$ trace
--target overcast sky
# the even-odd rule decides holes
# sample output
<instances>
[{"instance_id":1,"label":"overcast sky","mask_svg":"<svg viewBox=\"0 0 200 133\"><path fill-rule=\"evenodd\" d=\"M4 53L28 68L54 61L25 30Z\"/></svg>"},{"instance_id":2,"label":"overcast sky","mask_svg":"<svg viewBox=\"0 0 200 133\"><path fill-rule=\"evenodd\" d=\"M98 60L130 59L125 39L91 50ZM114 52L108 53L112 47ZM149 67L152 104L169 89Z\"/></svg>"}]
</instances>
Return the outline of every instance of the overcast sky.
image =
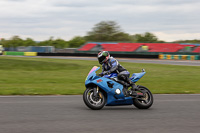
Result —
<instances>
[{"instance_id":1,"label":"overcast sky","mask_svg":"<svg viewBox=\"0 0 200 133\"><path fill-rule=\"evenodd\" d=\"M109 20L117 22L121 27L124 32L131 34L150 32L154 33L160 40L171 41L182 39L200 39L200 0L0 0L0 38L4 38L8 39L14 35L18 35L24 39L28 37L32 38L35 40L40 41L48 39L52 36L55 38L61 38L66 40L70 40L75 36L85 36L95 25L101 21L109 21Z\"/></svg>"}]
</instances>

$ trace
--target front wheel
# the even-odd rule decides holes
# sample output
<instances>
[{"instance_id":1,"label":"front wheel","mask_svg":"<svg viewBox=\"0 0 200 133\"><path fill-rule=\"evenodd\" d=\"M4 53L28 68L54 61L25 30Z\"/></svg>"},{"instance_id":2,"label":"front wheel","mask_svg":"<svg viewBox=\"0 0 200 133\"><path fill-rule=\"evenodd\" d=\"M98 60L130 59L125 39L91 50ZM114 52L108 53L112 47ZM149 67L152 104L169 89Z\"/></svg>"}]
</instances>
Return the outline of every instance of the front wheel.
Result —
<instances>
[{"instance_id":1,"label":"front wheel","mask_svg":"<svg viewBox=\"0 0 200 133\"><path fill-rule=\"evenodd\" d=\"M87 88L84 92L83 96L83 100L86 105L90 108L94 110L99 110L103 108L106 102L106 98L104 94L99 90L98 96L96 97L94 96L94 92L92 88Z\"/></svg>"},{"instance_id":2,"label":"front wheel","mask_svg":"<svg viewBox=\"0 0 200 133\"><path fill-rule=\"evenodd\" d=\"M143 93L143 96L141 97L135 98L133 99L133 103L135 106L136 107L140 109L147 109L151 107L153 103L153 96L149 89L145 88L147 87L141 86L137 86L140 88L137 90L139 93Z\"/></svg>"}]
</instances>

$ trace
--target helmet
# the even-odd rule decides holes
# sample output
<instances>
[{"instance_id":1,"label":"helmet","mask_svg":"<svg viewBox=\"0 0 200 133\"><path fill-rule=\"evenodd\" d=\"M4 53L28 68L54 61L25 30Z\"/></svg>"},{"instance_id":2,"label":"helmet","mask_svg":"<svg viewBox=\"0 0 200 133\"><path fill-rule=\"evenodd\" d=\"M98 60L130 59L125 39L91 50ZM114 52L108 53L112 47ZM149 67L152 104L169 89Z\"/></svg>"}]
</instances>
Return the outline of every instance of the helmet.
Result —
<instances>
[{"instance_id":1,"label":"helmet","mask_svg":"<svg viewBox=\"0 0 200 133\"><path fill-rule=\"evenodd\" d=\"M98 60L100 64L102 64L106 62L110 57L110 55L108 51L102 51L98 53Z\"/></svg>"}]
</instances>

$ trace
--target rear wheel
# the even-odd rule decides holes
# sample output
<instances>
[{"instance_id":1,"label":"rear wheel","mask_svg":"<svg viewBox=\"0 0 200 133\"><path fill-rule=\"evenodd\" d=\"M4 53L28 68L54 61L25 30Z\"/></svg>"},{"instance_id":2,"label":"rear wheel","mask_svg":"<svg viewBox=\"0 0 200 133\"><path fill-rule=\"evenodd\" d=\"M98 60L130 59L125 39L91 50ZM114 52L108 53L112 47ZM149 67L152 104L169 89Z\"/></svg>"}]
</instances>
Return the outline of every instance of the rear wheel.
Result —
<instances>
[{"instance_id":1,"label":"rear wheel","mask_svg":"<svg viewBox=\"0 0 200 133\"><path fill-rule=\"evenodd\" d=\"M103 108L106 102L106 98L104 94L99 90L98 95L97 97L94 96L94 92L92 88L89 88L85 90L83 96L84 103L90 108L94 110L98 110Z\"/></svg>"},{"instance_id":2,"label":"rear wheel","mask_svg":"<svg viewBox=\"0 0 200 133\"><path fill-rule=\"evenodd\" d=\"M143 96L141 97L135 98L133 99L133 103L137 108L142 109L147 109L151 107L153 103L153 96L149 89L147 89L147 88L143 86L139 86L139 90L138 88L137 92L142 93L143 93Z\"/></svg>"}]
</instances>

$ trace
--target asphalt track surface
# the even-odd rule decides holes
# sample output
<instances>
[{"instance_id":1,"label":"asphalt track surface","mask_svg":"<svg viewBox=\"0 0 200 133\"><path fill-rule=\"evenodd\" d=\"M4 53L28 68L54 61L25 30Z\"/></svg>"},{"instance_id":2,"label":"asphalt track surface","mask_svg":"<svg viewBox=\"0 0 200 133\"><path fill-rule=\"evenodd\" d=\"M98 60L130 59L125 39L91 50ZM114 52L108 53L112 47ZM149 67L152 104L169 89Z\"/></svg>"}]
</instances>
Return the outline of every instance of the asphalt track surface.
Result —
<instances>
[{"instance_id":1,"label":"asphalt track surface","mask_svg":"<svg viewBox=\"0 0 200 133\"><path fill-rule=\"evenodd\" d=\"M140 63L144 63L159 64L163 64L178 65L193 66L200 66L200 60L192 60L194 61L188 60L168 60L152 59L142 59L126 58L118 58L116 59L120 62L125 62ZM93 57L76 57L64 56L66 57L58 56L36 56L36 58L47 58L62 59L66 59L81 60L90 60L97 61L97 58Z\"/></svg>"},{"instance_id":2,"label":"asphalt track surface","mask_svg":"<svg viewBox=\"0 0 200 133\"><path fill-rule=\"evenodd\" d=\"M147 110L140 110L132 106L113 106L111 107L107 106L100 110L95 111L87 108L83 103L82 96L78 95L72 96L0 96L0 133L131 133L129 132L138 133L200 133L200 95L196 94L197 95L154 95L154 103L152 107Z\"/></svg>"},{"instance_id":3,"label":"asphalt track surface","mask_svg":"<svg viewBox=\"0 0 200 133\"><path fill-rule=\"evenodd\" d=\"M168 60L152 59L146 59L130 58L116 58L119 62L123 62L140 63L144 63L157 64L161 64L176 65L193 66L200 66L200 60ZM97 61L97 58L95 57L83 57L67 56L33 56L35 57L29 56L10 56L12 57L16 57L33 58L47 58L60 59L64 59L81 60L88 60ZM97 63L98 65L98 62Z\"/></svg>"}]
</instances>

